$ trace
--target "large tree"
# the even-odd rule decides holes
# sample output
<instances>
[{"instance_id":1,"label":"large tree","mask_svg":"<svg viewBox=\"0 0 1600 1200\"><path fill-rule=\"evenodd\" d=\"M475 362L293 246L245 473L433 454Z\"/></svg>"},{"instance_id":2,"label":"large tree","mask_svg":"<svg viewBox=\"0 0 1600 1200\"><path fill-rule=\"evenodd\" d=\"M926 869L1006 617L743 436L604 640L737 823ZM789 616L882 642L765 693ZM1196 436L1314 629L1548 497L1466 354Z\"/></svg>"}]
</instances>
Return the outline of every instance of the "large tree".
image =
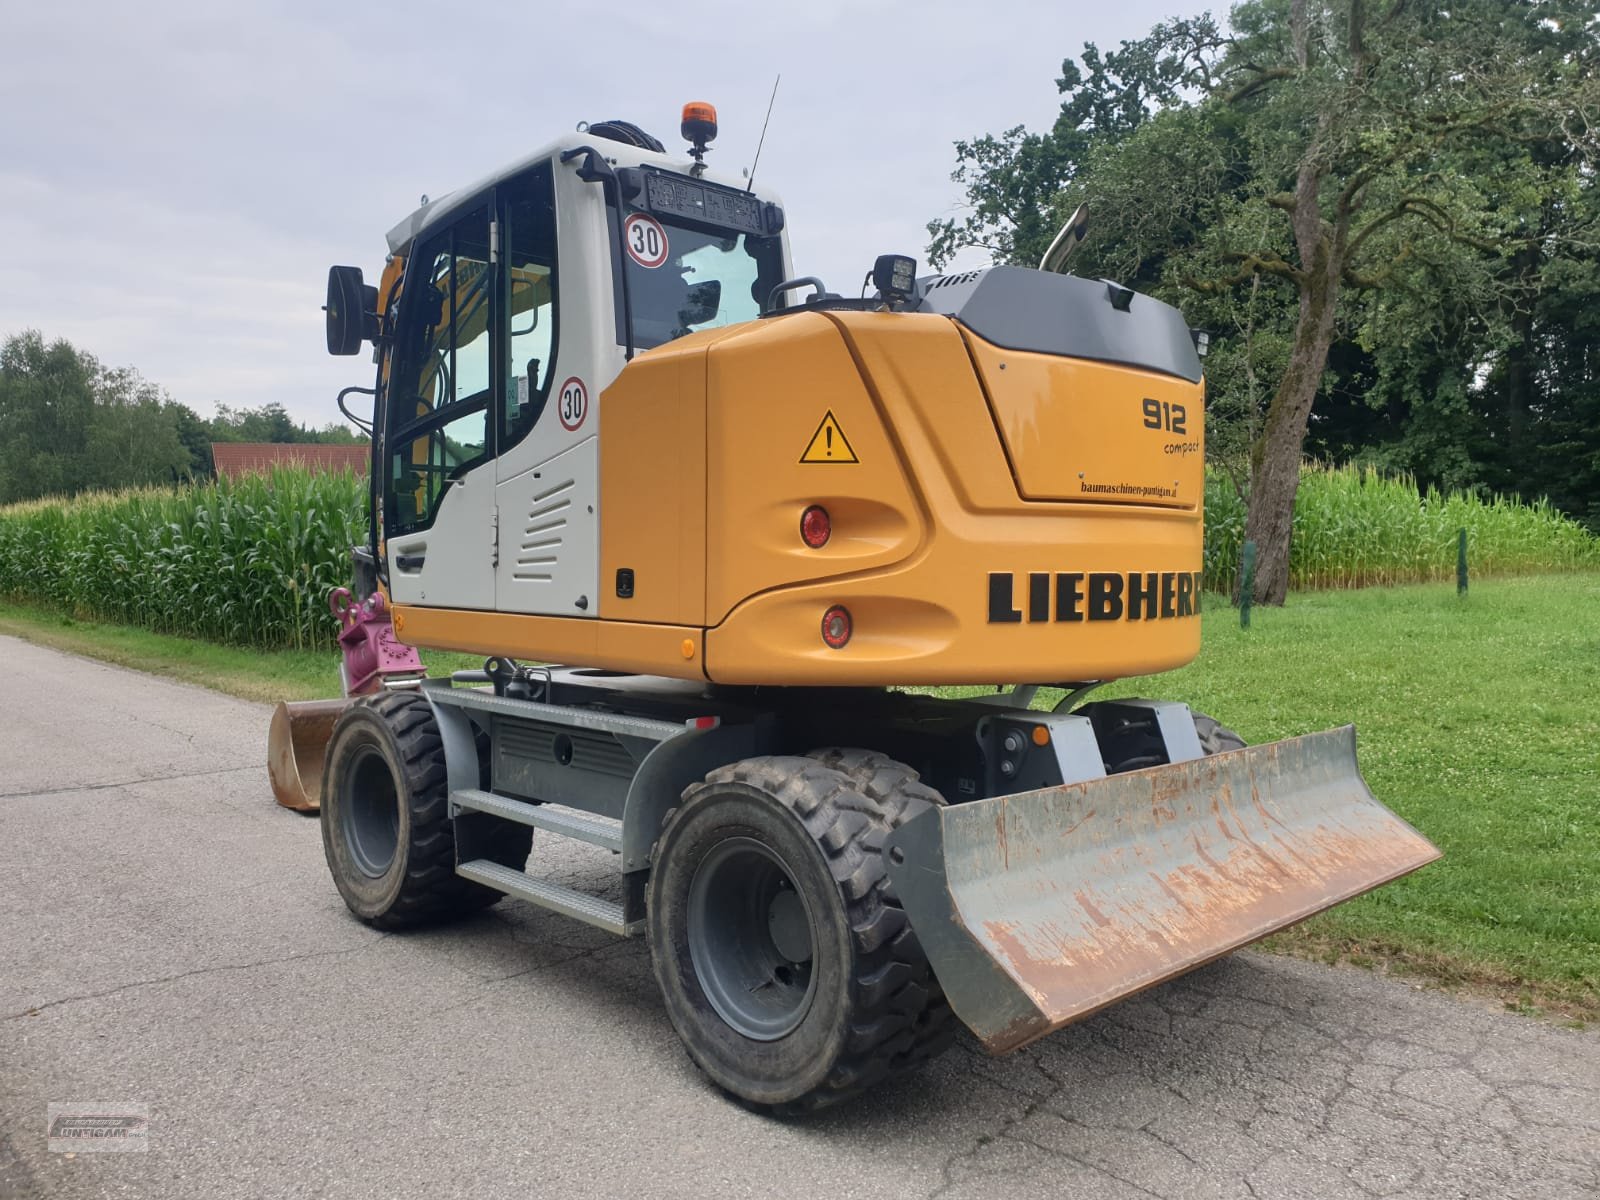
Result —
<instances>
[{"instance_id":1,"label":"large tree","mask_svg":"<svg viewBox=\"0 0 1600 1200\"><path fill-rule=\"evenodd\" d=\"M109 368L63 339L48 343L38 331L28 330L0 342L0 505L41 496L210 477L213 467L210 448L213 441L327 442L346 444L365 441L339 422L318 429L294 423L280 404L270 403L251 410L218 405L218 416L206 421L131 368Z\"/></svg>"},{"instance_id":2,"label":"large tree","mask_svg":"<svg viewBox=\"0 0 1600 1200\"><path fill-rule=\"evenodd\" d=\"M48 343L34 330L7 338L0 353L0 503L143 483L172 481L189 476L193 462L177 431L170 403L159 389L129 369L106 369L93 357L63 340Z\"/></svg>"},{"instance_id":3,"label":"large tree","mask_svg":"<svg viewBox=\"0 0 1600 1200\"><path fill-rule=\"evenodd\" d=\"M64 341L48 343L34 330L9 338L0 349L0 503L75 490L87 471L85 459L93 413L93 386L99 364Z\"/></svg>"},{"instance_id":4,"label":"large tree","mask_svg":"<svg viewBox=\"0 0 1600 1200\"><path fill-rule=\"evenodd\" d=\"M221 404L217 406L217 416L209 423L214 441L276 443L320 443L353 444L366 441L343 423L335 422L319 428L295 423L282 404L271 402L255 408L236 408Z\"/></svg>"},{"instance_id":5,"label":"large tree","mask_svg":"<svg viewBox=\"0 0 1600 1200\"><path fill-rule=\"evenodd\" d=\"M1586 4L1469 0L1456 4L1353 0L1250 0L1234 9L1226 32L1208 17L1167 22L1113 55L1085 54L1089 72L1063 71L1064 114L1050 134L962 144L958 172L974 202L968 219L931 225L936 256L967 244L985 244L1025 262L1043 248L1035 234L1087 199L1092 221L1085 266L1156 290L1183 304L1192 321L1233 335L1207 374L1238 417L1229 430L1242 440L1249 495L1247 534L1261 548L1255 598L1280 603L1287 589L1290 529L1303 449L1334 341L1374 310L1365 298L1387 287L1428 300L1422 281L1432 277L1462 289L1469 308L1501 304L1504 325L1526 299L1527 259L1549 251L1526 217L1529 195L1550 195L1554 179L1572 180L1592 141L1588 120L1595 102L1594 35ZM1010 206L1050 192L1057 193L1046 220L1024 219ZM1110 105L1084 99L1084 89L1097 89ZM1371 377L1373 361L1354 362Z\"/></svg>"}]
</instances>

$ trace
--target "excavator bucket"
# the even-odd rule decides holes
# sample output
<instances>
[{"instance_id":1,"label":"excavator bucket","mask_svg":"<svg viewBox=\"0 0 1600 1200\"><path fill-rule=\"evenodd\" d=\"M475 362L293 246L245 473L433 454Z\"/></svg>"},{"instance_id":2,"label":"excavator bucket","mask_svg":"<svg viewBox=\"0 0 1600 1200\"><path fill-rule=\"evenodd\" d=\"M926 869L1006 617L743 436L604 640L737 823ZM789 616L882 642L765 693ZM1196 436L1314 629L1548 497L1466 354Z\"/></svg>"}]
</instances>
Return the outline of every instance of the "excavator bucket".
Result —
<instances>
[{"instance_id":1,"label":"excavator bucket","mask_svg":"<svg viewBox=\"0 0 1600 1200\"><path fill-rule=\"evenodd\" d=\"M1357 769L1353 726L1085 782L930 810L901 827L886 843L890 877L953 1008L992 1054L1008 1052L1109 1005L1421 867L1440 856L1433 844L1375 800Z\"/></svg>"},{"instance_id":2,"label":"excavator bucket","mask_svg":"<svg viewBox=\"0 0 1600 1200\"><path fill-rule=\"evenodd\" d=\"M348 699L299 702L279 702L274 709L269 728L268 767L273 790L279 805L302 812L319 812L320 792L326 748L338 717L353 701Z\"/></svg>"},{"instance_id":3,"label":"excavator bucket","mask_svg":"<svg viewBox=\"0 0 1600 1200\"><path fill-rule=\"evenodd\" d=\"M300 812L318 812L325 754L335 723L354 698L381 691L386 686L413 685L427 674L415 649L397 641L384 593L375 590L359 601L348 588L340 587L329 592L328 607L341 626L338 641L342 655L341 678L347 698L300 702L280 702L275 707L269 728L268 770L277 803ZM371 560L354 551L358 577L364 560L370 574Z\"/></svg>"}]
</instances>

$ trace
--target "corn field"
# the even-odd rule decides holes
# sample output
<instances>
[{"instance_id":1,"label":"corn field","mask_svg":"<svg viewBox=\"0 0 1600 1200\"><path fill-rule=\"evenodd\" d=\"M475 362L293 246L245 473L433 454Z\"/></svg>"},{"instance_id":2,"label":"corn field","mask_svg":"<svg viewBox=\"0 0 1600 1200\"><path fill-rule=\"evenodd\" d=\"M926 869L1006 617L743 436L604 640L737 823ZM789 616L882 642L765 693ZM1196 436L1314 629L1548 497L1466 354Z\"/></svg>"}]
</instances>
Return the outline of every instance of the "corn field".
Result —
<instances>
[{"instance_id":1,"label":"corn field","mask_svg":"<svg viewBox=\"0 0 1600 1200\"><path fill-rule=\"evenodd\" d=\"M1413 479L1356 468L1308 465L1303 469L1295 507L1290 563L1291 587L1299 590L1348 588L1450 579L1455 575L1459 530L1467 529L1469 570L1472 575L1507 575L1600 568L1600 540L1541 500L1531 504L1496 495L1487 499L1468 493L1420 493ZM1245 527L1245 504L1225 477L1207 473L1205 576L1208 590L1230 591L1237 573Z\"/></svg>"},{"instance_id":2,"label":"corn field","mask_svg":"<svg viewBox=\"0 0 1600 1200\"><path fill-rule=\"evenodd\" d=\"M35 501L0 510L0 596L56 608L72 616L131 624L162 632L263 648L331 649L338 629L325 604L329 590L350 580L349 546L365 537L365 481L352 476L284 471L174 490L149 489L89 495L68 501ZM1296 509L1291 574L1294 588L1341 588L1453 578L1458 529L1468 529L1470 566L1475 576L1600 568L1600 542L1543 503L1529 505L1498 497L1419 495L1413 481L1345 468L1308 467L1303 475ZM1243 537L1245 507L1224 478L1213 475L1207 485L1206 586L1222 592L1231 588Z\"/></svg>"},{"instance_id":3,"label":"corn field","mask_svg":"<svg viewBox=\"0 0 1600 1200\"><path fill-rule=\"evenodd\" d=\"M0 510L0 594L57 608L72 615L140 626L156 631L250 646L324 649L333 647L338 628L326 605L327 592L350 579L349 546L365 537L365 482L353 476L283 471L179 489L143 489L86 495L69 501L35 501Z\"/></svg>"}]
</instances>

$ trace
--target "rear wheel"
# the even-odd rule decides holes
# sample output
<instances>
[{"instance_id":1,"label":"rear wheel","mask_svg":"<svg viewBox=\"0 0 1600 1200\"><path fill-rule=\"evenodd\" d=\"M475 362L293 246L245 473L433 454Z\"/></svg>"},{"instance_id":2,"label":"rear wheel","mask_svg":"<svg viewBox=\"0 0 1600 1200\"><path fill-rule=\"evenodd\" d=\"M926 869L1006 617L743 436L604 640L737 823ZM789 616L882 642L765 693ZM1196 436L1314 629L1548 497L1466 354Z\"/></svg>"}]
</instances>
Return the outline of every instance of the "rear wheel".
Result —
<instances>
[{"instance_id":1,"label":"rear wheel","mask_svg":"<svg viewBox=\"0 0 1600 1200\"><path fill-rule=\"evenodd\" d=\"M881 752L851 747L826 747L808 752L808 756L848 775L866 797L882 807L893 829L930 807L943 807L947 801L937 790L921 782L919 772ZM927 982L929 997L926 1006L913 1023L913 1040L902 1059L895 1064L896 1073L934 1058L952 1045L958 1033L958 1021L930 967ZM885 902L898 906L898 899L886 879L883 891ZM916 935L909 927L903 937L914 943ZM922 954L918 943L916 953Z\"/></svg>"},{"instance_id":2,"label":"rear wheel","mask_svg":"<svg viewBox=\"0 0 1600 1200\"><path fill-rule=\"evenodd\" d=\"M668 816L654 852L646 919L654 966L669 1016L694 1062L721 1088L751 1106L782 1113L806 1112L845 1098L922 1059L919 1022L937 992L926 960L887 884L880 850L888 831L926 805L912 796L889 802L871 797L850 775L809 758L764 756L721 768L685 792L683 804Z\"/></svg>"},{"instance_id":3,"label":"rear wheel","mask_svg":"<svg viewBox=\"0 0 1600 1200\"><path fill-rule=\"evenodd\" d=\"M429 701L416 692L386 692L350 706L336 723L328 748L322 787L321 824L325 854L335 883L348 907L359 919L378 928L393 929L463 915L491 905L503 895L457 876L454 831L448 812L448 786L443 746ZM525 863L531 844L531 829L503 821L494 838L494 860L520 869Z\"/></svg>"}]
</instances>

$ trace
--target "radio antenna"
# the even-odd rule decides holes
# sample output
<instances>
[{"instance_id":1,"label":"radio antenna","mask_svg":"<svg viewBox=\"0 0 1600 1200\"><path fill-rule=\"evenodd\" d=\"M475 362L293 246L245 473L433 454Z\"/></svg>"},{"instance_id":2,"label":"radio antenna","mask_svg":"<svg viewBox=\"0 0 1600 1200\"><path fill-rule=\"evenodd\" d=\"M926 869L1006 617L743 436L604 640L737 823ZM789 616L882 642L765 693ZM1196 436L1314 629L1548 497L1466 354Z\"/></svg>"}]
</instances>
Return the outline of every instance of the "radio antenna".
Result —
<instances>
[{"instance_id":1,"label":"radio antenna","mask_svg":"<svg viewBox=\"0 0 1600 1200\"><path fill-rule=\"evenodd\" d=\"M747 184L747 193L752 191L755 178L755 174L773 106L781 77L781 72L776 78L765 117L755 156L750 169Z\"/></svg>"}]
</instances>

